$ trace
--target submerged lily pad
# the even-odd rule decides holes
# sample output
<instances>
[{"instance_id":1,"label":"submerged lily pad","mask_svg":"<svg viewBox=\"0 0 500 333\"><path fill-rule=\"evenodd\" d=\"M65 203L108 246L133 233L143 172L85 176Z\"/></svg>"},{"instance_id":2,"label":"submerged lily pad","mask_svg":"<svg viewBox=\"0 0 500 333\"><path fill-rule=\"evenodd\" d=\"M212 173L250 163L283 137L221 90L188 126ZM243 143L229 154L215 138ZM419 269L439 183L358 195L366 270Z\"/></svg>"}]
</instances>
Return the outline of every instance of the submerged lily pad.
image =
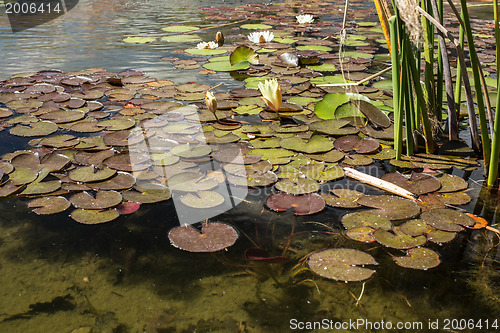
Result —
<instances>
[{"instance_id":1,"label":"submerged lily pad","mask_svg":"<svg viewBox=\"0 0 500 333\"><path fill-rule=\"evenodd\" d=\"M233 227L224 223L211 222L207 223L202 223L201 233L190 225L172 228L168 233L168 237L173 246L189 252L214 252L222 250L234 244L238 238L238 233Z\"/></svg>"},{"instance_id":2,"label":"submerged lily pad","mask_svg":"<svg viewBox=\"0 0 500 333\"><path fill-rule=\"evenodd\" d=\"M319 275L330 279L348 282L368 280L375 272L375 270L356 266L363 265L376 265L378 264L372 256L366 253L354 249L342 248L337 248L333 249L329 249L314 253L309 257L308 264L309 268L314 272Z\"/></svg>"},{"instance_id":3,"label":"submerged lily pad","mask_svg":"<svg viewBox=\"0 0 500 333\"><path fill-rule=\"evenodd\" d=\"M407 251L407 256L401 257L393 257L396 264L402 267L415 269L426 270L438 266L440 263L439 255L432 250L425 248L420 247L412 249Z\"/></svg>"},{"instance_id":4,"label":"submerged lily pad","mask_svg":"<svg viewBox=\"0 0 500 333\"><path fill-rule=\"evenodd\" d=\"M276 193L269 195L266 199L266 204L268 208L274 211L285 211L291 208L293 208L295 215L308 215L316 213L322 211L325 207L325 202L323 198L319 195L315 193L302 195L294 195L286 193Z\"/></svg>"},{"instance_id":5,"label":"submerged lily pad","mask_svg":"<svg viewBox=\"0 0 500 333\"><path fill-rule=\"evenodd\" d=\"M53 196L49 197L45 197L37 198L29 202L28 205L29 208L34 208L32 211L38 215L45 215L56 214L64 211L68 209L71 205L69 201L65 198L61 196Z\"/></svg>"}]
</instances>

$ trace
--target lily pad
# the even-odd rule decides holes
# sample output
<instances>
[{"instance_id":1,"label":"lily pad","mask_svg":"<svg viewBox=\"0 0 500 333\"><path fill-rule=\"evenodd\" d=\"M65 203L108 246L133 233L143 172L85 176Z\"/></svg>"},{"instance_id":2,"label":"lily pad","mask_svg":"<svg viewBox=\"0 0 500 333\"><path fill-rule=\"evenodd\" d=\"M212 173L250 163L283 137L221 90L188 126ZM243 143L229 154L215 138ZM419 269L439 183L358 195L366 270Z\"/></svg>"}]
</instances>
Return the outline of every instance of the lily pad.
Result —
<instances>
[{"instance_id":1,"label":"lily pad","mask_svg":"<svg viewBox=\"0 0 500 333\"><path fill-rule=\"evenodd\" d=\"M12 181L13 185L21 185L30 183L36 179L38 174L38 171L36 171L30 168L21 167L17 167L14 171L9 174L9 179Z\"/></svg>"},{"instance_id":2,"label":"lily pad","mask_svg":"<svg viewBox=\"0 0 500 333\"><path fill-rule=\"evenodd\" d=\"M325 95L321 101L316 104L314 109L316 116L322 119L331 119L335 118L335 112L338 107L350 101L351 99L356 100L369 100L369 99L360 94L350 93L330 93ZM322 82L318 82L321 84Z\"/></svg>"},{"instance_id":3,"label":"lily pad","mask_svg":"<svg viewBox=\"0 0 500 333\"><path fill-rule=\"evenodd\" d=\"M440 263L439 255L432 250L425 248L420 247L408 250L407 255L403 257L393 257L396 264L402 267L415 269L426 270L438 266Z\"/></svg>"},{"instance_id":4,"label":"lily pad","mask_svg":"<svg viewBox=\"0 0 500 333\"><path fill-rule=\"evenodd\" d=\"M373 236L373 232L376 230L370 227L366 226L364 227L357 227L349 229L346 232L346 236L349 238L360 242L369 243L375 242L375 238Z\"/></svg>"},{"instance_id":5,"label":"lily pad","mask_svg":"<svg viewBox=\"0 0 500 333\"><path fill-rule=\"evenodd\" d=\"M290 138L282 139L280 142L281 147L292 150L302 152L309 154L320 153L329 151L333 149L334 143L328 138L321 135L314 135L308 140L302 139L296 136Z\"/></svg>"},{"instance_id":6,"label":"lily pad","mask_svg":"<svg viewBox=\"0 0 500 333\"><path fill-rule=\"evenodd\" d=\"M71 213L70 217L74 220L80 223L85 224L99 224L109 222L119 217L120 215L116 209L100 210L93 210L77 209Z\"/></svg>"},{"instance_id":7,"label":"lily pad","mask_svg":"<svg viewBox=\"0 0 500 333\"><path fill-rule=\"evenodd\" d=\"M93 182L102 181L108 179L116 174L116 170L111 169L107 167L101 169L97 169L93 166L88 166L84 167L79 167L69 172L68 176L71 180L79 182Z\"/></svg>"},{"instance_id":8,"label":"lily pad","mask_svg":"<svg viewBox=\"0 0 500 333\"><path fill-rule=\"evenodd\" d=\"M212 208L222 204L224 201L224 197L220 194L216 192L212 191L197 191L199 192L188 193L182 196L180 200L185 205L192 208L196 208L200 209L207 208Z\"/></svg>"},{"instance_id":9,"label":"lily pad","mask_svg":"<svg viewBox=\"0 0 500 333\"><path fill-rule=\"evenodd\" d=\"M225 61L219 61L209 62L203 65L203 67L209 70L211 70L219 72L228 72L232 71L245 70L249 68L251 63L247 62L241 62L237 64L233 65L227 60Z\"/></svg>"},{"instance_id":10,"label":"lily pad","mask_svg":"<svg viewBox=\"0 0 500 333\"><path fill-rule=\"evenodd\" d=\"M135 185L136 180L135 177L128 173L119 171L113 176L103 181L100 181L86 184L95 190L123 190L128 189Z\"/></svg>"},{"instance_id":11,"label":"lily pad","mask_svg":"<svg viewBox=\"0 0 500 333\"><path fill-rule=\"evenodd\" d=\"M296 195L285 193L275 193L270 195L266 199L266 204L268 208L274 211L285 211L291 208L293 208L295 215L308 215L316 213L322 211L325 207L325 201L320 195L315 193L302 195Z\"/></svg>"},{"instance_id":12,"label":"lily pad","mask_svg":"<svg viewBox=\"0 0 500 333\"><path fill-rule=\"evenodd\" d=\"M330 181L344 177L344 173L343 169L336 165L330 166L324 163L316 163L303 166L299 169L307 178L322 182Z\"/></svg>"},{"instance_id":13,"label":"lily pad","mask_svg":"<svg viewBox=\"0 0 500 333\"><path fill-rule=\"evenodd\" d=\"M427 239L423 235L415 237L410 236L399 230L399 227L393 227L392 231L393 232L381 229L377 229L373 234L376 241L383 245L391 248L402 249L408 249L420 246L426 243Z\"/></svg>"},{"instance_id":14,"label":"lily pad","mask_svg":"<svg viewBox=\"0 0 500 333\"><path fill-rule=\"evenodd\" d=\"M200 145L194 146L187 144L184 145L179 145L171 148L170 152L173 154L183 158L198 158L209 155L212 151L209 145Z\"/></svg>"},{"instance_id":15,"label":"lily pad","mask_svg":"<svg viewBox=\"0 0 500 333\"><path fill-rule=\"evenodd\" d=\"M440 208L427 211L422 213L420 218L427 224L436 228L440 230L452 232L458 232L463 230L463 226L472 226L476 223L473 218L463 213L459 212L455 210L444 208Z\"/></svg>"},{"instance_id":16,"label":"lily pad","mask_svg":"<svg viewBox=\"0 0 500 333\"><path fill-rule=\"evenodd\" d=\"M105 209L110 208L116 206L122 202L122 196L119 192L113 191L97 191L95 198L90 194L85 191L73 195L70 199L71 204L76 208L87 209Z\"/></svg>"},{"instance_id":17,"label":"lily pad","mask_svg":"<svg viewBox=\"0 0 500 333\"><path fill-rule=\"evenodd\" d=\"M342 248L336 248L334 249L329 249L314 253L309 256L308 265L312 271L319 275L330 279L348 282L361 281L368 279L375 273L375 270L357 266L372 265L377 265L377 263L371 255L354 249Z\"/></svg>"},{"instance_id":18,"label":"lily pad","mask_svg":"<svg viewBox=\"0 0 500 333\"><path fill-rule=\"evenodd\" d=\"M446 174L442 174L441 176L437 177L441 184L442 185L440 190L438 191L444 193L451 192L460 191L468 188L468 184L464 179L457 176Z\"/></svg>"},{"instance_id":19,"label":"lily pad","mask_svg":"<svg viewBox=\"0 0 500 333\"><path fill-rule=\"evenodd\" d=\"M157 39L154 37L146 37L134 36L130 36L123 39L123 42L127 43L142 44L154 42Z\"/></svg>"},{"instance_id":20,"label":"lily pad","mask_svg":"<svg viewBox=\"0 0 500 333\"><path fill-rule=\"evenodd\" d=\"M309 125L310 130L316 131L320 133L337 136L355 134L359 132L358 128L351 126L349 126L350 122L344 119L328 119L326 120L314 122Z\"/></svg>"},{"instance_id":21,"label":"lily pad","mask_svg":"<svg viewBox=\"0 0 500 333\"><path fill-rule=\"evenodd\" d=\"M207 223L203 223L201 233L190 225L177 227L170 230L168 234L168 237L173 246L189 252L216 252L224 249L234 244L238 238L238 234L234 228L227 224L215 222L211 222Z\"/></svg>"},{"instance_id":22,"label":"lily pad","mask_svg":"<svg viewBox=\"0 0 500 333\"><path fill-rule=\"evenodd\" d=\"M200 36L192 34L193 35L184 34L186 35L173 35L165 36L161 37L161 40L166 42L175 43L193 43L198 42L202 40Z\"/></svg>"},{"instance_id":23,"label":"lily pad","mask_svg":"<svg viewBox=\"0 0 500 333\"><path fill-rule=\"evenodd\" d=\"M223 54L227 52L227 50L218 48L216 49L204 49L191 48L184 50L187 53L193 55L205 56L218 55Z\"/></svg>"},{"instance_id":24,"label":"lily pad","mask_svg":"<svg viewBox=\"0 0 500 333\"><path fill-rule=\"evenodd\" d=\"M201 29L195 26L173 25L170 26L161 28L164 31L169 32L182 33L194 31Z\"/></svg>"},{"instance_id":25,"label":"lily pad","mask_svg":"<svg viewBox=\"0 0 500 333\"><path fill-rule=\"evenodd\" d=\"M371 103L363 100L354 100L353 102L355 105L373 124L386 128L390 126L391 122L388 116L382 111L377 107Z\"/></svg>"},{"instance_id":26,"label":"lily pad","mask_svg":"<svg viewBox=\"0 0 500 333\"><path fill-rule=\"evenodd\" d=\"M295 195L311 193L316 192L320 189L320 185L315 181L311 179L305 178L299 178L295 179L284 179L279 181L275 186L278 190L291 194Z\"/></svg>"},{"instance_id":27,"label":"lily pad","mask_svg":"<svg viewBox=\"0 0 500 333\"><path fill-rule=\"evenodd\" d=\"M272 26L265 24L244 24L239 27L243 29L256 30L261 30L272 29Z\"/></svg>"},{"instance_id":28,"label":"lily pad","mask_svg":"<svg viewBox=\"0 0 500 333\"><path fill-rule=\"evenodd\" d=\"M52 196L50 197L45 197L37 198L29 202L28 205L29 208L33 208L33 212L39 215L47 215L56 214L64 211L68 209L71 205L69 201L65 198L61 196Z\"/></svg>"},{"instance_id":29,"label":"lily pad","mask_svg":"<svg viewBox=\"0 0 500 333\"><path fill-rule=\"evenodd\" d=\"M375 208L378 209L369 211L370 212L385 217L390 220L401 220L411 218L419 214L420 212L420 207L415 202L411 200L389 195L366 195L357 200L357 203L364 206Z\"/></svg>"},{"instance_id":30,"label":"lily pad","mask_svg":"<svg viewBox=\"0 0 500 333\"><path fill-rule=\"evenodd\" d=\"M428 193L437 191L441 188L441 184L439 180L429 174L412 172L412 173L409 179L397 172L394 173L387 173L382 176L382 180L388 181L401 187L409 191L418 196Z\"/></svg>"},{"instance_id":31,"label":"lily pad","mask_svg":"<svg viewBox=\"0 0 500 333\"><path fill-rule=\"evenodd\" d=\"M357 208L362 207L356 203L356 200L365 195L361 192L359 192L354 190L337 188L329 191L335 195L326 194L326 193L321 194L325 200L327 205L334 207L345 208Z\"/></svg>"},{"instance_id":32,"label":"lily pad","mask_svg":"<svg viewBox=\"0 0 500 333\"><path fill-rule=\"evenodd\" d=\"M365 212L355 212L344 215L341 220L342 223L345 228L348 229L363 227L370 227L374 229L390 230L392 227L392 223L386 218L373 213Z\"/></svg>"},{"instance_id":33,"label":"lily pad","mask_svg":"<svg viewBox=\"0 0 500 333\"><path fill-rule=\"evenodd\" d=\"M251 64L257 64L259 63L259 59L257 53L251 48L247 46L243 45L241 45L236 48L230 55L229 59L230 63L232 66L237 65L244 62L248 62Z\"/></svg>"},{"instance_id":34,"label":"lily pad","mask_svg":"<svg viewBox=\"0 0 500 333\"><path fill-rule=\"evenodd\" d=\"M335 148L342 151L347 152L354 150L359 153L364 154L368 153L372 153L376 151L380 148L380 144L377 140L370 138L362 138L356 135L346 135L335 140L334 144Z\"/></svg>"},{"instance_id":35,"label":"lily pad","mask_svg":"<svg viewBox=\"0 0 500 333\"><path fill-rule=\"evenodd\" d=\"M185 192L190 192L207 191L212 189L218 186L217 180L213 178L200 173L192 172L183 172L174 175L168 178L168 186L172 189L170 190Z\"/></svg>"},{"instance_id":36,"label":"lily pad","mask_svg":"<svg viewBox=\"0 0 500 333\"><path fill-rule=\"evenodd\" d=\"M39 122L30 123L29 126L19 125L19 124L9 130L10 134L23 137L46 136L56 132L58 130L58 126L54 123L49 121L37 121Z\"/></svg>"},{"instance_id":37,"label":"lily pad","mask_svg":"<svg viewBox=\"0 0 500 333\"><path fill-rule=\"evenodd\" d=\"M171 192L169 188L163 185L159 184L148 183L147 185L136 184L133 190L130 190L122 192L122 195L124 199L130 202L147 203L155 203L171 199Z\"/></svg>"}]
</instances>

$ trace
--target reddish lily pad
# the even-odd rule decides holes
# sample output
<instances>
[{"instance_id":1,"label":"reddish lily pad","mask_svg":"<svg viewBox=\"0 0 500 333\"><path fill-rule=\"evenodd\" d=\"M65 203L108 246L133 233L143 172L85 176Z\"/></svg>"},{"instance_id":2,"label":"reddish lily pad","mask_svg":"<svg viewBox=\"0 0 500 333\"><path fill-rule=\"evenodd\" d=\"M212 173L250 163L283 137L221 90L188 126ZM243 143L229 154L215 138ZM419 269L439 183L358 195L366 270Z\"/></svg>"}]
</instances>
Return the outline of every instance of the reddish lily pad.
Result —
<instances>
[{"instance_id":1,"label":"reddish lily pad","mask_svg":"<svg viewBox=\"0 0 500 333\"><path fill-rule=\"evenodd\" d=\"M438 266L440 263L439 255L435 252L429 249L420 247L412 249L407 252L407 256L401 257L393 257L396 264L402 267L422 270L426 270Z\"/></svg>"},{"instance_id":2,"label":"reddish lily pad","mask_svg":"<svg viewBox=\"0 0 500 333\"><path fill-rule=\"evenodd\" d=\"M216 252L224 249L234 244L238 238L238 233L233 227L224 223L211 222L207 223L203 223L201 233L190 225L172 228L168 233L168 237L173 246L189 252Z\"/></svg>"},{"instance_id":3,"label":"reddish lily pad","mask_svg":"<svg viewBox=\"0 0 500 333\"><path fill-rule=\"evenodd\" d=\"M323 198L319 195L315 193L311 194L299 195L294 195L286 193L277 193L269 195L266 199L266 204L268 208L274 211L285 211L293 207L295 215L308 215L316 213L324 209L325 207L325 202Z\"/></svg>"},{"instance_id":4,"label":"reddish lily pad","mask_svg":"<svg viewBox=\"0 0 500 333\"><path fill-rule=\"evenodd\" d=\"M37 198L29 202L28 205L29 208L34 208L32 211L38 215L47 215L56 214L64 211L68 209L71 205L69 201L65 198L61 196L53 196L49 197L45 197Z\"/></svg>"},{"instance_id":5,"label":"reddish lily pad","mask_svg":"<svg viewBox=\"0 0 500 333\"><path fill-rule=\"evenodd\" d=\"M439 180L432 176L424 173L415 173L414 171L409 179L397 172L394 173L388 173L383 175L382 179L397 185L409 191L418 196L424 194L436 191L441 188L441 184Z\"/></svg>"},{"instance_id":6,"label":"reddish lily pad","mask_svg":"<svg viewBox=\"0 0 500 333\"><path fill-rule=\"evenodd\" d=\"M362 138L356 135L347 135L337 139L334 143L336 149L347 152L354 150L359 153L363 154L368 153L372 153L378 150L381 144L376 140L371 138Z\"/></svg>"},{"instance_id":7,"label":"reddish lily pad","mask_svg":"<svg viewBox=\"0 0 500 333\"><path fill-rule=\"evenodd\" d=\"M309 268L314 272L319 275L330 279L348 282L368 280L375 272L375 270L357 266L362 265L377 265L377 263L371 255L354 249L342 248L336 248L334 249L329 249L314 253L309 257L308 264Z\"/></svg>"}]
</instances>

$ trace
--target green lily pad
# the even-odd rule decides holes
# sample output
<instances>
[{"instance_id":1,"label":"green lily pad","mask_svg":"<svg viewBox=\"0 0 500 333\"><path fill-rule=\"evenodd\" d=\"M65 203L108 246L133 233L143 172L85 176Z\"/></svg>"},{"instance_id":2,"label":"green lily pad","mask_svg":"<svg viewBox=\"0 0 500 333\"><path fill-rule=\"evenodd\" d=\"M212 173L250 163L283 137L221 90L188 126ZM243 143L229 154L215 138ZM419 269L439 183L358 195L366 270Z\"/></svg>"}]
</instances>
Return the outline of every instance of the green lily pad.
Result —
<instances>
[{"instance_id":1,"label":"green lily pad","mask_svg":"<svg viewBox=\"0 0 500 333\"><path fill-rule=\"evenodd\" d=\"M58 126L54 123L49 121L41 121L37 122L31 123L28 126L20 125L19 124L9 130L10 134L23 137L47 136L54 133L58 130Z\"/></svg>"},{"instance_id":2,"label":"green lily pad","mask_svg":"<svg viewBox=\"0 0 500 333\"><path fill-rule=\"evenodd\" d=\"M344 177L344 173L343 169L336 165L330 166L324 163L314 163L316 164L311 164L303 166L299 169L307 178L322 182L332 181Z\"/></svg>"},{"instance_id":3,"label":"green lily pad","mask_svg":"<svg viewBox=\"0 0 500 333\"><path fill-rule=\"evenodd\" d=\"M322 211L325 207L325 202L321 196L316 193L300 195L297 195L285 193L276 193L269 195L266 199L266 206L270 209L274 211L285 211L291 208L293 208L295 215L310 215Z\"/></svg>"},{"instance_id":4,"label":"green lily pad","mask_svg":"<svg viewBox=\"0 0 500 333\"><path fill-rule=\"evenodd\" d=\"M243 45L236 47L233 52L231 52L229 59L230 63L232 66L237 65L244 62L248 62L251 64L257 64L259 63L259 59L257 53L251 48L247 46Z\"/></svg>"},{"instance_id":5,"label":"green lily pad","mask_svg":"<svg viewBox=\"0 0 500 333\"><path fill-rule=\"evenodd\" d=\"M420 247L408 250L407 255L402 257L392 257L396 264L402 267L414 269L425 270L438 266L440 263L439 255L432 250L425 248Z\"/></svg>"},{"instance_id":6,"label":"green lily pad","mask_svg":"<svg viewBox=\"0 0 500 333\"><path fill-rule=\"evenodd\" d=\"M342 248L334 248L316 252L309 256L308 263L309 268L315 273L323 277L335 280L348 282L361 281L368 279L375 273L375 270L357 266L372 265L377 265L377 263L371 255L354 249Z\"/></svg>"},{"instance_id":7,"label":"green lily pad","mask_svg":"<svg viewBox=\"0 0 500 333\"><path fill-rule=\"evenodd\" d=\"M76 208L87 209L105 209L110 208L116 206L122 202L122 196L119 192L113 191L97 191L95 198L90 194L85 191L73 195L70 199L71 204Z\"/></svg>"},{"instance_id":8,"label":"green lily pad","mask_svg":"<svg viewBox=\"0 0 500 333\"><path fill-rule=\"evenodd\" d=\"M123 190L128 189L135 185L136 181L135 177L128 173L119 171L113 176L103 181L100 181L86 184L95 190Z\"/></svg>"},{"instance_id":9,"label":"green lily pad","mask_svg":"<svg viewBox=\"0 0 500 333\"><path fill-rule=\"evenodd\" d=\"M285 179L281 180L275 185L276 189L286 193L295 195L311 193L316 192L320 189L320 185L315 181L311 179L303 178L299 178L295 179Z\"/></svg>"},{"instance_id":10,"label":"green lily pad","mask_svg":"<svg viewBox=\"0 0 500 333\"><path fill-rule=\"evenodd\" d=\"M382 111L377 107L371 103L363 100L354 101L355 106L374 124L385 128L389 127L391 124L389 117Z\"/></svg>"},{"instance_id":11,"label":"green lily pad","mask_svg":"<svg viewBox=\"0 0 500 333\"><path fill-rule=\"evenodd\" d=\"M30 183L36 179L38 174L38 172L30 168L21 167L17 167L14 171L9 174L9 179L12 181L13 185L22 185Z\"/></svg>"},{"instance_id":12,"label":"green lily pad","mask_svg":"<svg viewBox=\"0 0 500 333\"><path fill-rule=\"evenodd\" d=\"M319 51L328 52L332 51L332 48L326 46L320 45L300 45L302 46L298 46L295 48L299 51Z\"/></svg>"},{"instance_id":13,"label":"green lily pad","mask_svg":"<svg viewBox=\"0 0 500 333\"><path fill-rule=\"evenodd\" d=\"M329 119L325 120L314 122L309 125L310 130L313 130L325 134L339 136L346 135L355 134L359 132L358 128L349 125L349 121L344 119Z\"/></svg>"},{"instance_id":14,"label":"green lily pad","mask_svg":"<svg viewBox=\"0 0 500 333\"><path fill-rule=\"evenodd\" d=\"M351 239L361 242L367 243L371 243L375 241L375 239L373 236L374 229L370 227L366 226L367 227L357 227L349 229L346 232L346 236Z\"/></svg>"},{"instance_id":15,"label":"green lily pad","mask_svg":"<svg viewBox=\"0 0 500 333\"><path fill-rule=\"evenodd\" d=\"M466 192L460 191L459 192L439 193L441 192L431 194L432 196L446 205L463 205L468 203L472 201L472 198Z\"/></svg>"},{"instance_id":16,"label":"green lily pad","mask_svg":"<svg viewBox=\"0 0 500 333\"><path fill-rule=\"evenodd\" d=\"M233 227L224 223L210 222L208 223L202 223L202 227L201 232L189 225L172 228L168 233L168 237L173 246L189 252L216 252L224 249L234 244L238 238L238 233Z\"/></svg>"},{"instance_id":17,"label":"green lily pad","mask_svg":"<svg viewBox=\"0 0 500 333\"><path fill-rule=\"evenodd\" d=\"M337 70L336 66L334 64L330 64L326 63L327 64L323 64L314 66L307 66L307 68L316 71L322 71L333 72Z\"/></svg>"},{"instance_id":18,"label":"green lily pad","mask_svg":"<svg viewBox=\"0 0 500 333\"><path fill-rule=\"evenodd\" d=\"M390 230L392 227L392 223L386 218L373 213L365 212L355 212L344 215L341 220L343 226L347 229L362 227L366 227L367 226L375 229Z\"/></svg>"},{"instance_id":19,"label":"green lily pad","mask_svg":"<svg viewBox=\"0 0 500 333\"><path fill-rule=\"evenodd\" d=\"M396 171L395 173L388 173L383 175L381 179L390 182L399 186L409 191L418 196L422 195L427 193L434 192L441 188L441 184L438 179L428 174L412 172L411 177L407 178Z\"/></svg>"},{"instance_id":20,"label":"green lily pad","mask_svg":"<svg viewBox=\"0 0 500 333\"><path fill-rule=\"evenodd\" d=\"M265 24L245 24L240 26L240 28L244 29L255 30L263 30L272 29L272 26Z\"/></svg>"},{"instance_id":21,"label":"green lily pad","mask_svg":"<svg viewBox=\"0 0 500 333\"><path fill-rule=\"evenodd\" d=\"M296 153L290 150L279 148L273 148L269 149L254 149L247 153L247 156L261 156L261 159L265 160L269 160L273 164L280 164L284 163L285 164L289 162L291 157L295 155Z\"/></svg>"},{"instance_id":22,"label":"green lily pad","mask_svg":"<svg viewBox=\"0 0 500 333\"><path fill-rule=\"evenodd\" d=\"M441 208L428 211L422 213L420 218L427 224L437 229L445 231L454 232L458 232L463 230L463 226L472 226L476 223L473 218L465 214L451 209L444 208Z\"/></svg>"},{"instance_id":23,"label":"green lily pad","mask_svg":"<svg viewBox=\"0 0 500 333\"><path fill-rule=\"evenodd\" d=\"M457 176L447 174L443 174L436 178L440 181L440 182L442 186L440 190L438 191L444 193L451 192L452 192L464 190L468 188L468 183L463 179Z\"/></svg>"},{"instance_id":24,"label":"green lily pad","mask_svg":"<svg viewBox=\"0 0 500 333\"><path fill-rule=\"evenodd\" d=\"M124 199L130 202L149 203L155 203L168 200L171 198L171 193L170 189L166 186L159 184L148 183L147 185L136 184L132 190L121 192Z\"/></svg>"},{"instance_id":25,"label":"green lily pad","mask_svg":"<svg viewBox=\"0 0 500 333\"><path fill-rule=\"evenodd\" d=\"M201 29L195 26L173 25L170 26L161 28L164 31L169 32L182 33L194 31Z\"/></svg>"},{"instance_id":26,"label":"green lily pad","mask_svg":"<svg viewBox=\"0 0 500 333\"><path fill-rule=\"evenodd\" d=\"M330 151L326 153L314 154L307 154L306 156L312 160L321 161L329 163L334 163L338 162L344 158L345 154L339 151L335 150Z\"/></svg>"},{"instance_id":27,"label":"green lily pad","mask_svg":"<svg viewBox=\"0 0 500 333\"><path fill-rule=\"evenodd\" d=\"M362 207L356 203L356 200L365 195L360 192L353 190L336 188L338 189L332 189L329 191L335 195L326 194L326 193L321 194L325 200L327 205L334 207L345 208L357 208Z\"/></svg>"},{"instance_id":28,"label":"green lily pad","mask_svg":"<svg viewBox=\"0 0 500 333\"><path fill-rule=\"evenodd\" d=\"M130 36L123 39L123 42L127 43L142 44L154 42L157 39L154 37L144 37L134 36Z\"/></svg>"},{"instance_id":29,"label":"green lily pad","mask_svg":"<svg viewBox=\"0 0 500 333\"><path fill-rule=\"evenodd\" d=\"M174 175L168 178L168 185L170 189L175 191L190 192L207 191L212 189L219 185L218 184L217 180L211 177L201 174L194 172L182 172Z\"/></svg>"},{"instance_id":30,"label":"green lily pad","mask_svg":"<svg viewBox=\"0 0 500 333\"><path fill-rule=\"evenodd\" d=\"M227 52L227 50L218 48L214 49L204 49L190 48L183 51L185 52L192 55L206 56L217 55L223 54Z\"/></svg>"},{"instance_id":31,"label":"green lily pad","mask_svg":"<svg viewBox=\"0 0 500 333\"><path fill-rule=\"evenodd\" d=\"M399 226L401 231L406 234L413 237L423 235L430 231L432 227L422 221L423 220L417 219L413 219L404 223Z\"/></svg>"},{"instance_id":32,"label":"green lily pad","mask_svg":"<svg viewBox=\"0 0 500 333\"><path fill-rule=\"evenodd\" d=\"M185 205L192 208L204 209L208 208L212 208L221 205L224 201L224 197L220 194L216 192L210 191L197 191L199 192L188 193L182 196L180 200Z\"/></svg>"},{"instance_id":33,"label":"green lily pad","mask_svg":"<svg viewBox=\"0 0 500 333\"><path fill-rule=\"evenodd\" d=\"M166 42L175 43L193 43L198 42L202 40L199 35L191 34L185 34L181 35L173 35L165 36L161 37L161 40Z\"/></svg>"},{"instance_id":34,"label":"green lily pad","mask_svg":"<svg viewBox=\"0 0 500 333\"><path fill-rule=\"evenodd\" d=\"M385 195L367 195L357 200L357 203L364 206L375 208L378 209L369 211L370 212L385 217L390 220L401 220L411 218L419 214L420 212L420 208L414 201L395 196Z\"/></svg>"},{"instance_id":35,"label":"green lily pad","mask_svg":"<svg viewBox=\"0 0 500 333\"><path fill-rule=\"evenodd\" d=\"M347 51L342 54L345 58L346 58L350 57L356 59L369 59L373 58L373 54L363 53L364 52L351 51Z\"/></svg>"},{"instance_id":36,"label":"green lily pad","mask_svg":"<svg viewBox=\"0 0 500 333\"><path fill-rule=\"evenodd\" d=\"M334 146L333 142L328 138L321 135L314 135L308 140L302 139L298 137L294 137L283 139L280 142L281 147L286 149L293 150L301 152L310 154L326 152L332 150Z\"/></svg>"},{"instance_id":37,"label":"green lily pad","mask_svg":"<svg viewBox=\"0 0 500 333\"><path fill-rule=\"evenodd\" d=\"M315 105L315 113L319 118L324 119L335 119L335 112L339 106L343 105L351 100L364 100L369 102L369 99L360 94L352 93L332 93L325 95L323 99ZM310 83L324 83L322 82L312 82L312 78Z\"/></svg>"},{"instance_id":38,"label":"green lily pad","mask_svg":"<svg viewBox=\"0 0 500 333\"><path fill-rule=\"evenodd\" d=\"M47 194L54 192L61 188L61 181L59 180L54 180L52 181L35 181L27 185L25 189L21 192L20 191L19 195L24 196Z\"/></svg>"},{"instance_id":39,"label":"green lily pad","mask_svg":"<svg viewBox=\"0 0 500 333\"><path fill-rule=\"evenodd\" d=\"M100 210L93 210L77 209L71 213L70 217L74 220L80 223L85 224L99 224L109 222L119 217L119 213L116 209Z\"/></svg>"},{"instance_id":40,"label":"green lily pad","mask_svg":"<svg viewBox=\"0 0 500 333\"><path fill-rule=\"evenodd\" d=\"M228 61L217 61L215 62L209 62L203 65L204 68L215 71L220 72L227 72L232 71L245 70L249 68L251 63L247 62L241 62L237 64L233 65Z\"/></svg>"},{"instance_id":41,"label":"green lily pad","mask_svg":"<svg viewBox=\"0 0 500 333\"><path fill-rule=\"evenodd\" d=\"M79 167L75 169L70 171L68 175L71 180L79 182L93 182L102 181L108 179L116 174L116 170L105 167L101 169L97 169L93 166L87 166L83 167Z\"/></svg>"},{"instance_id":42,"label":"green lily pad","mask_svg":"<svg viewBox=\"0 0 500 333\"><path fill-rule=\"evenodd\" d=\"M61 196L51 196L49 197L45 197L37 198L33 200L28 203L28 207L33 209L33 212L38 215L47 215L56 214L64 211L68 209L71 205L69 201L65 198Z\"/></svg>"},{"instance_id":43,"label":"green lily pad","mask_svg":"<svg viewBox=\"0 0 500 333\"><path fill-rule=\"evenodd\" d=\"M171 148L170 152L173 154L183 158L198 158L209 155L211 153L212 149L207 145L190 146L189 144L184 144L186 145L179 145Z\"/></svg>"},{"instance_id":44,"label":"green lily pad","mask_svg":"<svg viewBox=\"0 0 500 333\"><path fill-rule=\"evenodd\" d=\"M415 237L410 236L399 230L399 227L393 227L392 231L393 232L381 229L377 229L373 234L376 241L385 246L398 249L408 249L417 247L422 245L426 243L427 239L424 235Z\"/></svg>"}]
</instances>

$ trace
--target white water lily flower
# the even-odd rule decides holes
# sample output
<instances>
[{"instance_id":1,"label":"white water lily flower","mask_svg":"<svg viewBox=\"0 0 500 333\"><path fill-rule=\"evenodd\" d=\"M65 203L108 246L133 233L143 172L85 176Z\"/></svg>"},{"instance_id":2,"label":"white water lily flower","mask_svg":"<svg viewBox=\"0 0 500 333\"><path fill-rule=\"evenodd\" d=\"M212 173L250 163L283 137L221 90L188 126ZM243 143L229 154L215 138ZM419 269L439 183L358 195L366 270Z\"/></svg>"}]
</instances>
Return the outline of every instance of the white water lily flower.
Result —
<instances>
[{"instance_id":1,"label":"white water lily flower","mask_svg":"<svg viewBox=\"0 0 500 333\"><path fill-rule=\"evenodd\" d=\"M280 109L282 102L282 96L281 89L279 84L275 78L271 79L266 79L265 83L259 82L258 87L262 95L262 98L270 109L276 112Z\"/></svg>"},{"instance_id":2,"label":"white water lily flower","mask_svg":"<svg viewBox=\"0 0 500 333\"><path fill-rule=\"evenodd\" d=\"M270 42L274 39L274 35L273 32L269 31L261 31L257 32L254 32L248 35L248 38L251 42L256 43L263 43Z\"/></svg>"},{"instance_id":3,"label":"white water lily flower","mask_svg":"<svg viewBox=\"0 0 500 333\"><path fill-rule=\"evenodd\" d=\"M208 42L201 42L197 44L197 49L214 49L218 48L218 44L216 42L212 41Z\"/></svg>"},{"instance_id":4,"label":"white water lily flower","mask_svg":"<svg viewBox=\"0 0 500 333\"><path fill-rule=\"evenodd\" d=\"M302 14L297 16L296 15L297 22L300 24L312 23L314 20L314 19L313 15L307 14Z\"/></svg>"}]
</instances>

